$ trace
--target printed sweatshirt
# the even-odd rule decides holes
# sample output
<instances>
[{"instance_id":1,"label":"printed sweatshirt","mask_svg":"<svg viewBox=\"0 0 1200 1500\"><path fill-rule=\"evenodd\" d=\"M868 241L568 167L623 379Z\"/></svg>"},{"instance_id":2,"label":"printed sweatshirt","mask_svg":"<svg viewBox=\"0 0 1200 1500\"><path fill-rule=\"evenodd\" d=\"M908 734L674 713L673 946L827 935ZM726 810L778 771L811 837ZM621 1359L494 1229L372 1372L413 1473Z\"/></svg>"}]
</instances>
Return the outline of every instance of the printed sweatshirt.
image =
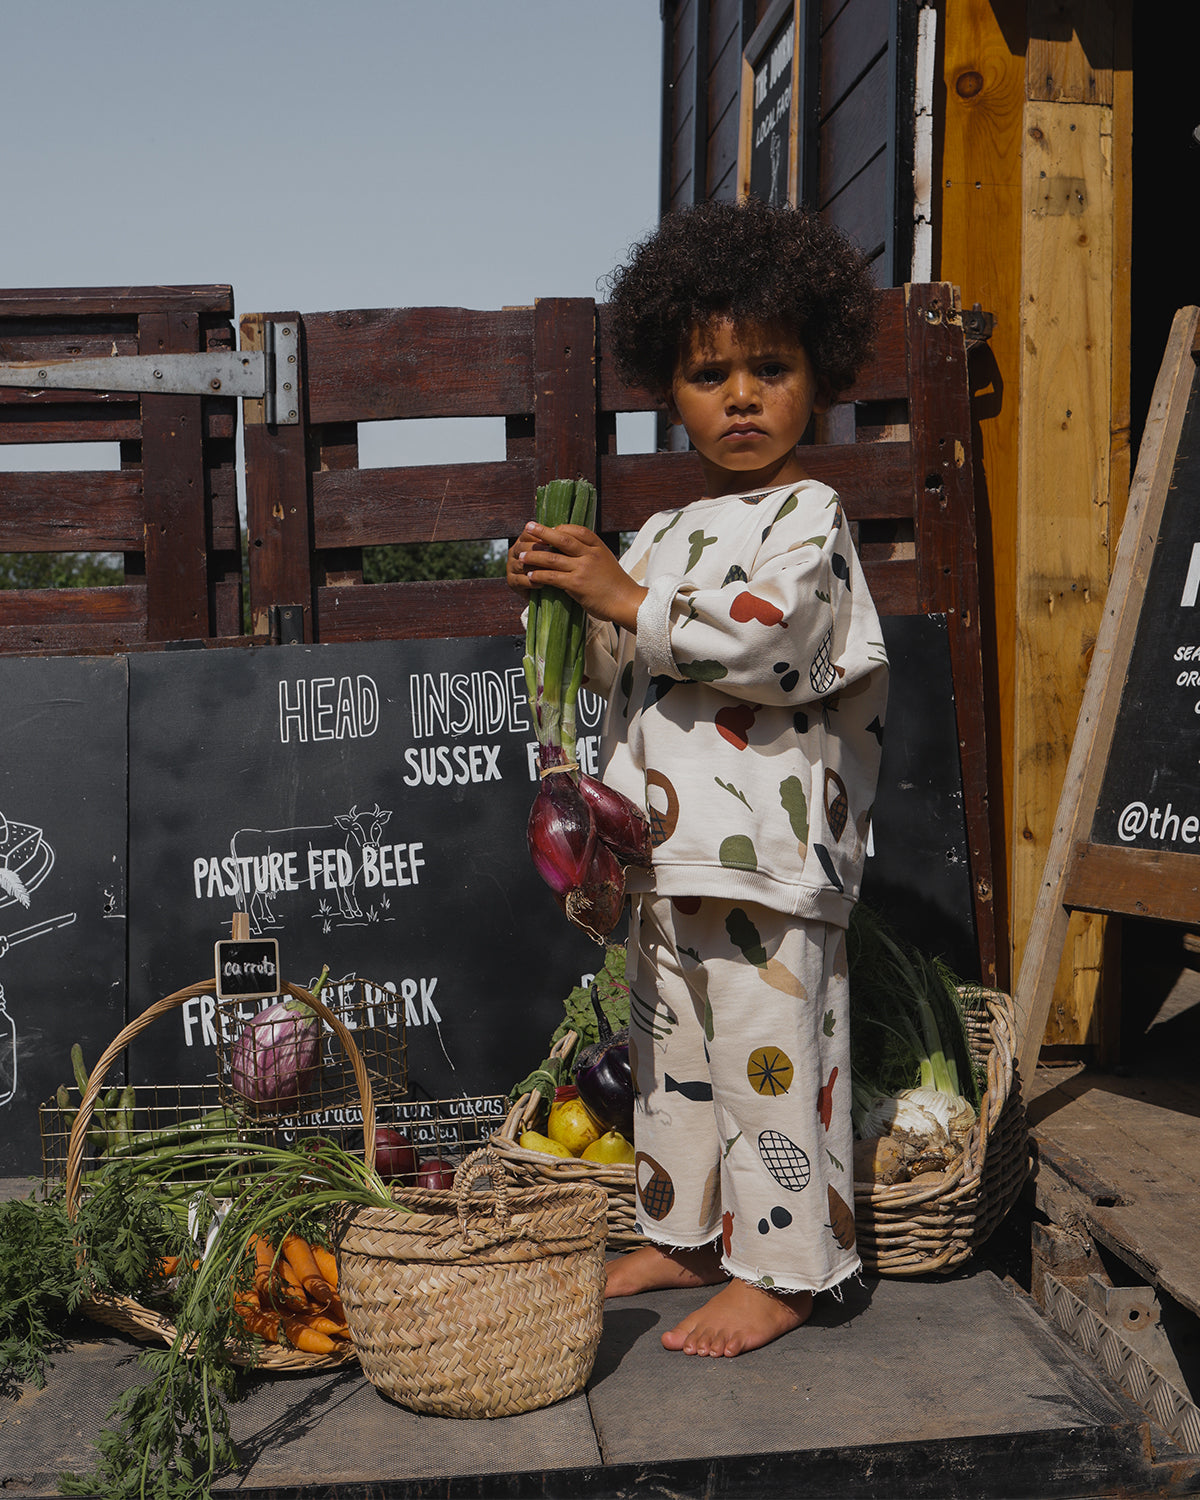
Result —
<instances>
[{"instance_id":1,"label":"printed sweatshirt","mask_svg":"<svg viewBox=\"0 0 1200 1500\"><path fill-rule=\"evenodd\" d=\"M644 810L651 821L654 850L651 871L628 870L628 889L682 897L710 896L758 902L772 909L844 928L859 890L880 759L889 671L879 623L836 493L823 483L805 480L773 490L705 499L651 517L622 557L622 566L649 591L638 612L636 636L595 620L589 628L586 686L608 698L599 750L602 778Z\"/></svg>"}]
</instances>

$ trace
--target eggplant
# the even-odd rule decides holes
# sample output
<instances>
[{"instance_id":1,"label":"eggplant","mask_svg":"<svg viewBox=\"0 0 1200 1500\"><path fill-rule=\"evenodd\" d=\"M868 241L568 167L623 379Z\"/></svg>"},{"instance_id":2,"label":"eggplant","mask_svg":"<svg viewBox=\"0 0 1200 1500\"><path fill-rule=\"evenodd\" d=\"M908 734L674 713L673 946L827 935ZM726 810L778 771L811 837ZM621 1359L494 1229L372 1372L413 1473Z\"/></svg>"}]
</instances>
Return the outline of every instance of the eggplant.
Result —
<instances>
[{"instance_id":1,"label":"eggplant","mask_svg":"<svg viewBox=\"0 0 1200 1500\"><path fill-rule=\"evenodd\" d=\"M591 1002L597 1018L599 1041L579 1049L574 1066L574 1080L580 1097L593 1114L610 1128L616 1130L633 1143L634 1087L629 1056L629 1027L614 1032L600 1005L598 986L593 982L590 991Z\"/></svg>"}]
</instances>

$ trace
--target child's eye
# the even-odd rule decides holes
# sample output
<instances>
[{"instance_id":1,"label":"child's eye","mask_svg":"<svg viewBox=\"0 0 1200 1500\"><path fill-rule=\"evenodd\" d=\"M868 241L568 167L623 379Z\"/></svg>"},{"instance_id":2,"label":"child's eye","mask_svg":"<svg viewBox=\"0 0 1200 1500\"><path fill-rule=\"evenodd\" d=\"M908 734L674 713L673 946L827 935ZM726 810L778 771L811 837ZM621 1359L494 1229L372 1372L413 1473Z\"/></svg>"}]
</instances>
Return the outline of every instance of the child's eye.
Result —
<instances>
[{"instance_id":1,"label":"child's eye","mask_svg":"<svg viewBox=\"0 0 1200 1500\"><path fill-rule=\"evenodd\" d=\"M786 366L780 362L776 361L771 361L763 364L760 368L760 374L765 378L777 378L786 373Z\"/></svg>"}]
</instances>

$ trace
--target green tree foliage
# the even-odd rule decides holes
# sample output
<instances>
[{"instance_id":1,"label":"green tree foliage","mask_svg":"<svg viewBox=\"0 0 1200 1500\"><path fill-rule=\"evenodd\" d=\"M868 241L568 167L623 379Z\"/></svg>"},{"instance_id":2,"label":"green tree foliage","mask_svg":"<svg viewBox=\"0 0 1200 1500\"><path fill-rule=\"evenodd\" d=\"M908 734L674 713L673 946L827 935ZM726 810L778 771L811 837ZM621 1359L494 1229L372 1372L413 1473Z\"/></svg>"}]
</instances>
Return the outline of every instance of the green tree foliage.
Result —
<instances>
[{"instance_id":1,"label":"green tree foliage","mask_svg":"<svg viewBox=\"0 0 1200 1500\"><path fill-rule=\"evenodd\" d=\"M368 583L495 577L504 576L505 556L488 542L461 541L420 543L363 548L363 582Z\"/></svg>"},{"instance_id":2,"label":"green tree foliage","mask_svg":"<svg viewBox=\"0 0 1200 1500\"><path fill-rule=\"evenodd\" d=\"M118 585L124 582L123 566L112 554L72 552L23 552L19 553L0 553L0 589L33 589L87 587Z\"/></svg>"}]
</instances>

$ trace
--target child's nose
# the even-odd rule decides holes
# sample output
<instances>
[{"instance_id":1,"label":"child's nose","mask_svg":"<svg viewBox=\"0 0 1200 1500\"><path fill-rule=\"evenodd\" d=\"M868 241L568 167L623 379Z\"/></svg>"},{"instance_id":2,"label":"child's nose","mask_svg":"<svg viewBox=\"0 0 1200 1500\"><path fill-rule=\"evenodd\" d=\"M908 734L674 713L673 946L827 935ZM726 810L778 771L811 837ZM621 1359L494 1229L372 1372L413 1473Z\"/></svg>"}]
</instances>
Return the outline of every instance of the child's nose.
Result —
<instances>
[{"instance_id":1,"label":"child's nose","mask_svg":"<svg viewBox=\"0 0 1200 1500\"><path fill-rule=\"evenodd\" d=\"M730 405L739 409L754 405L757 400L757 383L750 372L735 372L730 373L727 383L727 398Z\"/></svg>"}]
</instances>

